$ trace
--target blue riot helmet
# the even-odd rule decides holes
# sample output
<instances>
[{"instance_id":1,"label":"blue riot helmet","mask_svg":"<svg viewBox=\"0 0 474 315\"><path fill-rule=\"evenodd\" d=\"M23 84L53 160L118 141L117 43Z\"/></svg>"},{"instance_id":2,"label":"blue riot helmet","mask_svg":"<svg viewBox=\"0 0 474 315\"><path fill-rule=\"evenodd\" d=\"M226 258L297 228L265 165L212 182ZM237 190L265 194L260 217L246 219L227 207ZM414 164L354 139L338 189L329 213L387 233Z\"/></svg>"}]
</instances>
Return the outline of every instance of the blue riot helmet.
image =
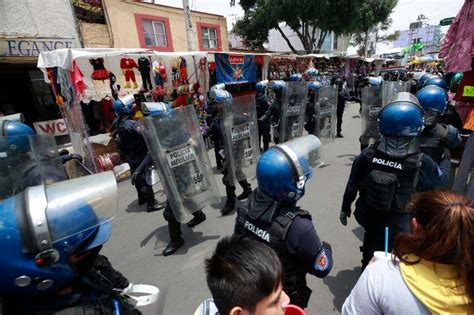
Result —
<instances>
[{"instance_id":1,"label":"blue riot helmet","mask_svg":"<svg viewBox=\"0 0 474 315\"><path fill-rule=\"evenodd\" d=\"M420 104L425 112L425 126L434 126L437 122L439 117L444 111L446 107L448 100L448 95L445 90L437 86L433 85L428 85L417 92L416 96Z\"/></svg>"},{"instance_id":2,"label":"blue riot helmet","mask_svg":"<svg viewBox=\"0 0 474 315\"><path fill-rule=\"evenodd\" d=\"M133 105L135 102L135 98L133 94L129 94L120 98L114 102L113 107L114 110L116 114L120 116L123 115L131 115L132 113Z\"/></svg>"},{"instance_id":3,"label":"blue riot helmet","mask_svg":"<svg viewBox=\"0 0 474 315\"><path fill-rule=\"evenodd\" d=\"M225 102L223 103L227 104L230 102L232 102L232 96L228 91L224 90L216 90L214 100L218 103Z\"/></svg>"},{"instance_id":4,"label":"blue riot helmet","mask_svg":"<svg viewBox=\"0 0 474 315\"><path fill-rule=\"evenodd\" d=\"M318 90L322 87L321 83L317 81L312 81L314 82L310 82L308 86L308 89L313 91L317 91Z\"/></svg>"},{"instance_id":5,"label":"blue riot helmet","mask_svg":"<svg viewBox=\"0 0 474 315\"><path fill-rule=\"evenodd\" d=\"M257 92L265 92L266 89L268 85L268 80L265 80L257 82L255 88Z\"/></svg>"},{"instance_id":6,"label":"blue riot helmet","mask_svg":"<svg viewBox=\"0 0 474 315\"><path fill-rule=\"evenodd\" d=\"M424 84L423 87L426 87L432 85L437 86L445 90L449 89L448 88L446 81L442 78L437 76L427 80Z\"/></svg>"},{"instance_id":7,"label":"blue riot helmet","mask_svg":"<svg viewBox=\"0 0 474 315\"><path fill-rule=\"evenodd\" d=\"M459 86L460 85L463 78L464 74L463 72L456 72L452 77L450 81L449 88L451 93L456 93Z\"/></svg>"},{"instance_id":8,"label":"blue riot helmet","mask_svg":"<svg viewBox=\"0 0 474 315\"><path fill-rule=\"evenodd\" d=\"M313 135L308 135L272 147L262 154L257 163L256 174L259 190L274 200L280 202L290 204L294 203L304 195L306 181L312 176L313 168L318 167L321 163L320 155L321 143L319 139Z\"/></svg>"},{"instance_id":9,"label":"blue riot helmet","mask_svg":"<svg viewBox=\"0 0 474 315\"><path fill-rule=\"evenodd\" d=\"M35 135L34 130L25 124L19 121L15 121L3 119L0 122L0 151L5 151L11 149L18 152L18 149L23 150L23 151L28 150L29 144L28 135Z\"/></svg>"},{"instance_id":10,"label":"blue riot helmet","mask_svg":"<svg viewBox=\"0 0 474 315\"><path fill-rule=\"evenodd\" d=\"M301 74L292 74L291 76L290 74L289 81L302 81L302 78Z\"/></svg>"},{"instance_id":11,"label":"blue riot helmet","mask_svg":"<svg viewBox=\"0 0 474 315\"><path fill-rule=\"evenodd\" d=\"M424 122L424 114L423 110L415 96L413 94L406 92L400 92L395 99L394 99L384 107L383 107L378 116L378 125L380 133L385 137L414 137L420 134L422 130Z\"/></svg>"},{"instance_id":12,"label":"blue riot helmet","mask_svg":"<svg viewBox=\"0 0 474 315\"><path fill-rule=\"evenodd\" d=\"M219 83L221 84L217 84L213 86L212 86L209 92L209 97L211 100L215 100L216 94L217 91L221 90L225 90L225 84L223 83Z\"/></svg>"},{"instance_id":13,"label":"blue riot helmet","mask_svg":"<svg viewBox=\"0 0 474 315\"><path fill-rule=\"evenodd\" d=\"M382 78L380 77L368 77L368 81L370 86L375 87L380 86L382 83Z\"/></svg>"},{"instance_id":14,"label":"blue riot helmet","mask_svg":"<svg viewBox=\"0 0 474 315\"><path fill-rule=\"evenodd\" d=\"M419 90L420 89L425 86L424 85L429 79L437 77L436 75L430 73L426 73L422 75L418 81L418 82L417 86Z\"/></svg>"},{"instance_id":15,"label":"blue riot helmet","mask_svg":"<svg viewBox=\"0 0 474 315\"><path fill-rule=\"evenodd\" d=\"M0 280L0 296L14 296L51 295L68 286L78 275L73 263L74 258L101 245L107 241L111 233L111 220L117 209L117 190L115 177L112 172L107 172L48 185L42 184L38 186L29 187L23 192L0 199L0 213L3 223L0 227L0 236L3 245Z\"/></svg>"},{"instance_id":16,"label":"blue riot helmet","mask_svg":"<svg viewBox=\"0 0 474 315\"><path fill-rule=\"evenodd\" d=\"M158 115L163 112L170 110L170 108L166 103L162 102L143 102L141 105L141 112L142 112L144 116L152 116Z\"/></svg>"},{"instance_id":17,"label":"blue riot helmet","mask_svg":"<svg viewBox=\"0 0 474 315\"><path fill-rule=\"evenodd\" d=\"M270 87L276 97L281 98L283 93L283 91L286 87L287 85L284 81L280 80L270 81Z\"/></svg>"}]
</instances>

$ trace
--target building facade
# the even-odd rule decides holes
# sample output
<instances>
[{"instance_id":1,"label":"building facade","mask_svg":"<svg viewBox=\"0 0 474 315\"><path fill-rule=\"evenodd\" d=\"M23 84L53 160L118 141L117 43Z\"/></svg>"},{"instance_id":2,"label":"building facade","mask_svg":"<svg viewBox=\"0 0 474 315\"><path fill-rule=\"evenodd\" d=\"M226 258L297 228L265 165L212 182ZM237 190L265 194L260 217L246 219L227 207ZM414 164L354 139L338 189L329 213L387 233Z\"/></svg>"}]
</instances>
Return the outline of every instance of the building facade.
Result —
<instances>
[{"instance_id":1,"label":"building facade","mask_svg":"<svg viewBox=\"0 0 474 315\"><path fill-rule=\"evenodd\" d=\"M337 54L341 55L345 54L349 44L349 36L338 36L331 32L332 33L327 34L323 43L320 53L326 53ZM286 41L278 30L273 29L269 31L268 42L268 50L274 52L292 52L288 45ZM295 49L299 52L304 52L304 49L300 39L294 31L289 27L284 24L281 24L280 27L284 33ZM317 32L321 32L318 29Z\"/></svg>"},{"instance_id":2,"label":"building facade","mask_svg":"<svg viewBox=\"0 0 474 315\"><path fill-rule=\"evenodd\" d=\"M436 54L439 50L439 45L441 37L441 31L439 25L423 25L422 22L416 22L410 24L410 28L406 30L400 32L400 35L394 43L393 48L404 48L409 46L412 44L423 44L422 55L432 54Z\"/></svg>"},{"instance_id":3,"label":"building facade","mask_svg":"<svg viewBox=\"0 0 474 315\"><path fill-rule=\"evenodd\" d=\"M42 72L38 70L36 66L39 54L44 51L49 51L61 48L81 47L80 37L75 24L73 10L69 0L1 0L0 11L0 112L5 115L22 112L27 123L31 125L35 122L58 119L60 115L58 106L54 103L50 88L44 81Z\"/></svg>"},{"instance_id":4,"label":"building facade","mask_svg":"<svg viewBox=\"0 0 474 315\"><path fill-rule=\"evenodd\" d=\"M99 17L95 23L91 19L79 22L85 47L139 48L146 48L164 52L189 51L186 34L185 19L182 9L168 6L149 3L144 1L128 0L103 0L97 1L100 5L100 9L104 17L105 25ZM192 10L191 15L195 36L196 50L205 51L227 51L229 47L226 20L224 16ZM74 2L90 2L90 0L78 0Z\"/></svg>"}]
</instances>

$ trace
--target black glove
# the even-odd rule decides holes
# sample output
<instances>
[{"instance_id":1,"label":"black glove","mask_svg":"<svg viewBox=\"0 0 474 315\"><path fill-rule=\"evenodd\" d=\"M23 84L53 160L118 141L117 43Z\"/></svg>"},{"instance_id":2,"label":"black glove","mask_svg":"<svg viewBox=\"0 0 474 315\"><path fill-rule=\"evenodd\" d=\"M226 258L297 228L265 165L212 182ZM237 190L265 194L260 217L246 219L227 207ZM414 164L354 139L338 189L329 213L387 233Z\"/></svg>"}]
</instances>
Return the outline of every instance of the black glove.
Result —
<instances>
[{"instance_id":1,"label":"black glove","mask_svg":"<svg viewBox=\"0 0 474 315\"><path fill-rule=\"evenodd\" d=\"M135 185L135 183L139 174L139 172L134 172L131 177L131 184L134 185Z\"/></svg>"},{"instance_id":2,"label":"black glove","mask_svg":"<svg viewBox=\"0 0 474 315\"><path fill-rule=\"evenodd\" d=\"M347 224L347 218L351 216L351 213L350 212L346 212L341 210L340 215L340 221L345 227Z\"/></svg>"},{"instance_id":3,"label":"black glove","mask_svg":"<svg viewBox=\"0 0 474 315\"><path fill-rule=\"evenodd\" d=\"M323 240L321 247L332 252L332 248L330 244L324 241Z\"/></svg>"}]
</instances>

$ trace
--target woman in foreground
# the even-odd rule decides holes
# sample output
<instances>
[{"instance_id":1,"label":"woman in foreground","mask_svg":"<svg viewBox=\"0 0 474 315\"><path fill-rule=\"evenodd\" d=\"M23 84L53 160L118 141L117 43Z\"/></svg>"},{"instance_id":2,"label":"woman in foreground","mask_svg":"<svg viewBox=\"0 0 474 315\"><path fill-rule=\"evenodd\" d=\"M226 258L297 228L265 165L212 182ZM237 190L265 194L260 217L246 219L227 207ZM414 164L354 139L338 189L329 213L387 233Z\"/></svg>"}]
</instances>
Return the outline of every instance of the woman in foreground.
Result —
<instances>
[{"instance_id":1,"label":"woman in foreground","mask_svg":"<svg viewBox=\"0 0 474 315\"><path fill-rule=\"evenodd\" d=\"M342 314L474 314L474 203L464 196L448 190L441 190L415 194L407 205L407 210L411 215L412 234L400 234L395 241L394 248L395 259L379 260L370 264L362 274L343 306Z\"/></svg>"}]
</instances>

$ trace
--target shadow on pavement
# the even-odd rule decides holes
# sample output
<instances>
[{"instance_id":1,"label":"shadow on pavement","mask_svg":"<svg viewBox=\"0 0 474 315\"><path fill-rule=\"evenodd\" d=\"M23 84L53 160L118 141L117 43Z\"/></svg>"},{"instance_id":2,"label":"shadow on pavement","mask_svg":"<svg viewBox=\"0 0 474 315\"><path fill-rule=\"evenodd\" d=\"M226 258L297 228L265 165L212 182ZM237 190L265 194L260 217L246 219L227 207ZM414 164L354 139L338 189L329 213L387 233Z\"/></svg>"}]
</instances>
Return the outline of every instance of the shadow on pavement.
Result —
<instances>
[{"instance_id":1,"label":"shadow on pavement","mask_svg":"<svg viewBox=\"0 0 474 315\"><path fill-rule=\"evenodd\" d=\"M361 273L361 267L356 267L351 270L341 270L334 276L329 275L323 279L324 284L329 288L334 297L333 302L334 307L340 312L342 308L342 305L356 283Z\"/></svg>"},{"instance_id":2,"label":"shadow on pavement","mask_svg":"<svg viewBox=\"0 0 474 315\"><path fill-rule=\"evenodd\" d=\"M365 231L363 227L362 226L358 226L358 227L353 229L352 231L357 238L362 242L363 242L364 235Z\"/></svg>"}]
</instances>

